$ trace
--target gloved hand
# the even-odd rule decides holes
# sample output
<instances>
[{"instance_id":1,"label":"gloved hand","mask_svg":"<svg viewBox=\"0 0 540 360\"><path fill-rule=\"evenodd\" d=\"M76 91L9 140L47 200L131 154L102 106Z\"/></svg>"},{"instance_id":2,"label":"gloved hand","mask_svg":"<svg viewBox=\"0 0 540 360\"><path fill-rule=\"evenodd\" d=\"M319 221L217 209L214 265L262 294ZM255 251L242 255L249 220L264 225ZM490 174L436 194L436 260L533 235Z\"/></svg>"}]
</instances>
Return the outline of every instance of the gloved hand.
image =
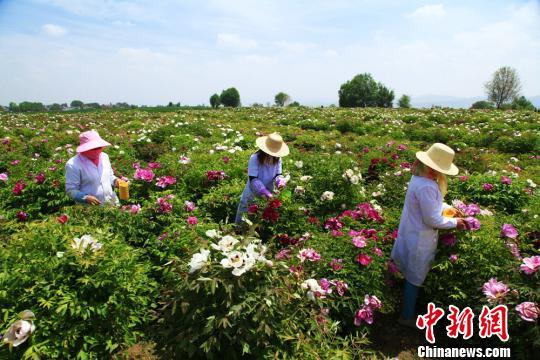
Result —
<instances>
[{"instance_id":1,"label":"gloved hand","mask_svg":"<svg viewBox=\"0 0 540 360\"><path fill-rule=\"evenodd\" d=\"M265 196L266 198L270 198L272 197L272 193L265 188L263 188L259 193L260 196Z\"/></svg>"}]
</instances>

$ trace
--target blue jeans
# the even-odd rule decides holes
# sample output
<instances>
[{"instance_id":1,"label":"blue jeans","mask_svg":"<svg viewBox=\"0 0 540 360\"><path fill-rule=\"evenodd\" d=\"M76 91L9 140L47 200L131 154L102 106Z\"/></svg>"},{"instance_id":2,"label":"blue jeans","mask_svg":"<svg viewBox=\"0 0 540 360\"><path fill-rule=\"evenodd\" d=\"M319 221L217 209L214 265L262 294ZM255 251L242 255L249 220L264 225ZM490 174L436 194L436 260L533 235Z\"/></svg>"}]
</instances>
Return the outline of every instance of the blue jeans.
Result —
<instances>
[{"instance_id":1,"label":"blue jeans","mask_svg":"<svg viewBox=\"0 0 540 360\"><path fill-rule=\"evenodd\" d=\"M410 282L406 281L404 285L403 298L401 317L406 320L414 319L416 311L416 303L419 287L414 285Z\"/></svg>"}]
</instances>

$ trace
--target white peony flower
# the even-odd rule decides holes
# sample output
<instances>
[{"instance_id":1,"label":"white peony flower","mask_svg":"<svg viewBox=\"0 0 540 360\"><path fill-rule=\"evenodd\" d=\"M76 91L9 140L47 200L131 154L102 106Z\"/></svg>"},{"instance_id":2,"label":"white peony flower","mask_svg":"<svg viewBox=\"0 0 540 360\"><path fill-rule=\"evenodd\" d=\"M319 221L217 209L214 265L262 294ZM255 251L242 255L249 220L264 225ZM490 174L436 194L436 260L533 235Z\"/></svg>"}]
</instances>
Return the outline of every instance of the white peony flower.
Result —
<instances>
[{"instance_id":1,"label":"white peony flower","mask_svg":"<svg viewBox=\"0 0 540 360\"><path fill-rule=\"evenodd\" d=\"M8 329L4 335L4 343L9 344L16 347L25 342L28 338L35 330L35 325L30 321L22 320L18 320L11 325Z\"/></svg>"},{"instance_id":2,"label":"white peony flower","mask_svg":"<svg viewBox=\"0 0 540 360\"><path fill-rule=\"evenodd\" d=\"M220 237L218 230L212 229L211 230L207 230L205 234L206 234L207 237L215 239L216 238Z\"/></svg>"},{"instance_id":3,"label":"white peony flower","mask_svg":"<svg viewBox=\"0 0 540 360\"><path fill-rule=\"evenodd\" d=\"M303 167L303 161L296 161L295 164L296 167L300 169L301 168Z\"/></svg>"},{"instance_id":4,"label":"white peony flower","mask_svg":"<svg viewBox=\"0 0 540 360\"><path fill-rule=\"evenodd\" d=\"M305 193L305 191L304 187L300 186L296 186L295 191L294 189L295 194L301 195Z\"/></svg>"},{"instance_id":5,"label":"white peony flower","mask_svg":"<svg viewBox=\"0 0 540 360\"><path fill-rule=\"evenodd\" d=\"M306 182L312 179L312 176L306 175L301 177L300 176L300 180L304 182Z\"/></svg>"},{"instance_id":6,"label":"white peony flower","mask_svg":"<svg viewBox=\"0 0 540 360\"><path fill-rule=\"evenodd\" d=\"M71 247L74 249L78 250L82 253L84 253L89 247L94 253L102 248L103 244L100 243L93 239L91 235L84 235L80 238L75 238L72 240Z\"/></svg>"},{"instance_id":7,"label":"white peony flower","mask_svg":"<svg viewBox=\"0 0 540 360\"><path fill-rule=\"evenodd\" d=\"M333 192L329 191L325 191L321 196L321 201L329 201L333 200L334 194Z\"/></svg>"},{"instance_id":8,"label":"white peony flower","mask_svg":"<svg viewBox=\"0 0 540 360\"><path fill-rule=\"evenodd\" d=\"M200 269L205 266L209 263L209 257L210 251L206 249L201 249L199 253L195 253L192 257L189 264L190 268L189 272L190 274Z\"/></svg>"},{"instance_id":9,"label":"white peony flower","mask_svg":"<svg viewBox=\"0 0 540 360\"><path fill-rule=\"evenodd\" d=\"M222 259L220 263L225 268L238 268L240 267L244 264L245 256L242 252L236 251L231 251L233 252L228 253L226 258Z\"/></svg>"},{"instance_id":10,"label":"white peony flower","mask_svg":"<svg viewBox=\"0 0 540 360\"><path fill-rule=\"evenodd\" d=\"M233 250L234 246L240 241L229 235L225 235L227 236L222 237L218 244L211 244L211 247L224 253L227 253Z\"/></svg>"}]
</instances>

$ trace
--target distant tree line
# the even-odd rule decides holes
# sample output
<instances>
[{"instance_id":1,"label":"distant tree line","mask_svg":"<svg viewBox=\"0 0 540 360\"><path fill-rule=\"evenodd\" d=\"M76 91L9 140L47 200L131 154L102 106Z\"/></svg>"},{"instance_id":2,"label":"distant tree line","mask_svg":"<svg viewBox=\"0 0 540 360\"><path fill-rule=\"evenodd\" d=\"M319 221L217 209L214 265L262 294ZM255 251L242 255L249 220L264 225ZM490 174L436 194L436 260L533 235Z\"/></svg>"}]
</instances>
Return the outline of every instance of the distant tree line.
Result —
<instances>
[{"instance_id":1,"label":"distant tree line","mask_svg":"<svg viewBox=\"0 0 540 360\"><path fill-rule=\"evenodd\" d=\"M56 112L74 110L109 109L130 109L137 108L137 105L131 105L125 102L120 102L113 104L100 104L96 102L89 103L85 103L79 100L73 100L69 105L66 103L56 103L45 105L40 102L34 102L24 101L17 104L16 102L11 102L7 108L8 111L13 112L40 112L47 111Z\"/></svg>"}]
</instances>

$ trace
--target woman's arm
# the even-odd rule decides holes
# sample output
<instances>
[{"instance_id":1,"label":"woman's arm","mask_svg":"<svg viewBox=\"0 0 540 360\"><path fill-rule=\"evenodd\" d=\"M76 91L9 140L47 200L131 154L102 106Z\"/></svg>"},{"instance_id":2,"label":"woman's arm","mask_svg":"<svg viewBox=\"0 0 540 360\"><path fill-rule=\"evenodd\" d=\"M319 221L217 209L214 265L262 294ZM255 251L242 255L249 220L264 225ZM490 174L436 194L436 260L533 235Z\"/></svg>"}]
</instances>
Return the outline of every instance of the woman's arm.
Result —
<instances>
[{"instance_id":1,"label":"woman's arm","mask_svg":"<svg viewBox=\"0 0 540 360\"><path fill-rule=\"evenodd\" d=\"M440 200L438 199L436 190L429 187L424 187L418 191L417 195L423 220L425 224L436 229L451 229L457 227L457 220L453 218L449 218L443 217L440 211Z\"/></svg>"},{"instance_id":2,"label":"woman's arm","mask_svg":"<svg viewBox=\"0 0 540 360\"><path fill-rule=\"evenodd\" d=\"M74 167L72 163L67 163L65 167L65 173L66 177L65 188L67 195L73 199L77 202L82 203L86 202L85 196L88 195L80 191L80 173L78 169Z\"/></svg>"}]
</instances>

